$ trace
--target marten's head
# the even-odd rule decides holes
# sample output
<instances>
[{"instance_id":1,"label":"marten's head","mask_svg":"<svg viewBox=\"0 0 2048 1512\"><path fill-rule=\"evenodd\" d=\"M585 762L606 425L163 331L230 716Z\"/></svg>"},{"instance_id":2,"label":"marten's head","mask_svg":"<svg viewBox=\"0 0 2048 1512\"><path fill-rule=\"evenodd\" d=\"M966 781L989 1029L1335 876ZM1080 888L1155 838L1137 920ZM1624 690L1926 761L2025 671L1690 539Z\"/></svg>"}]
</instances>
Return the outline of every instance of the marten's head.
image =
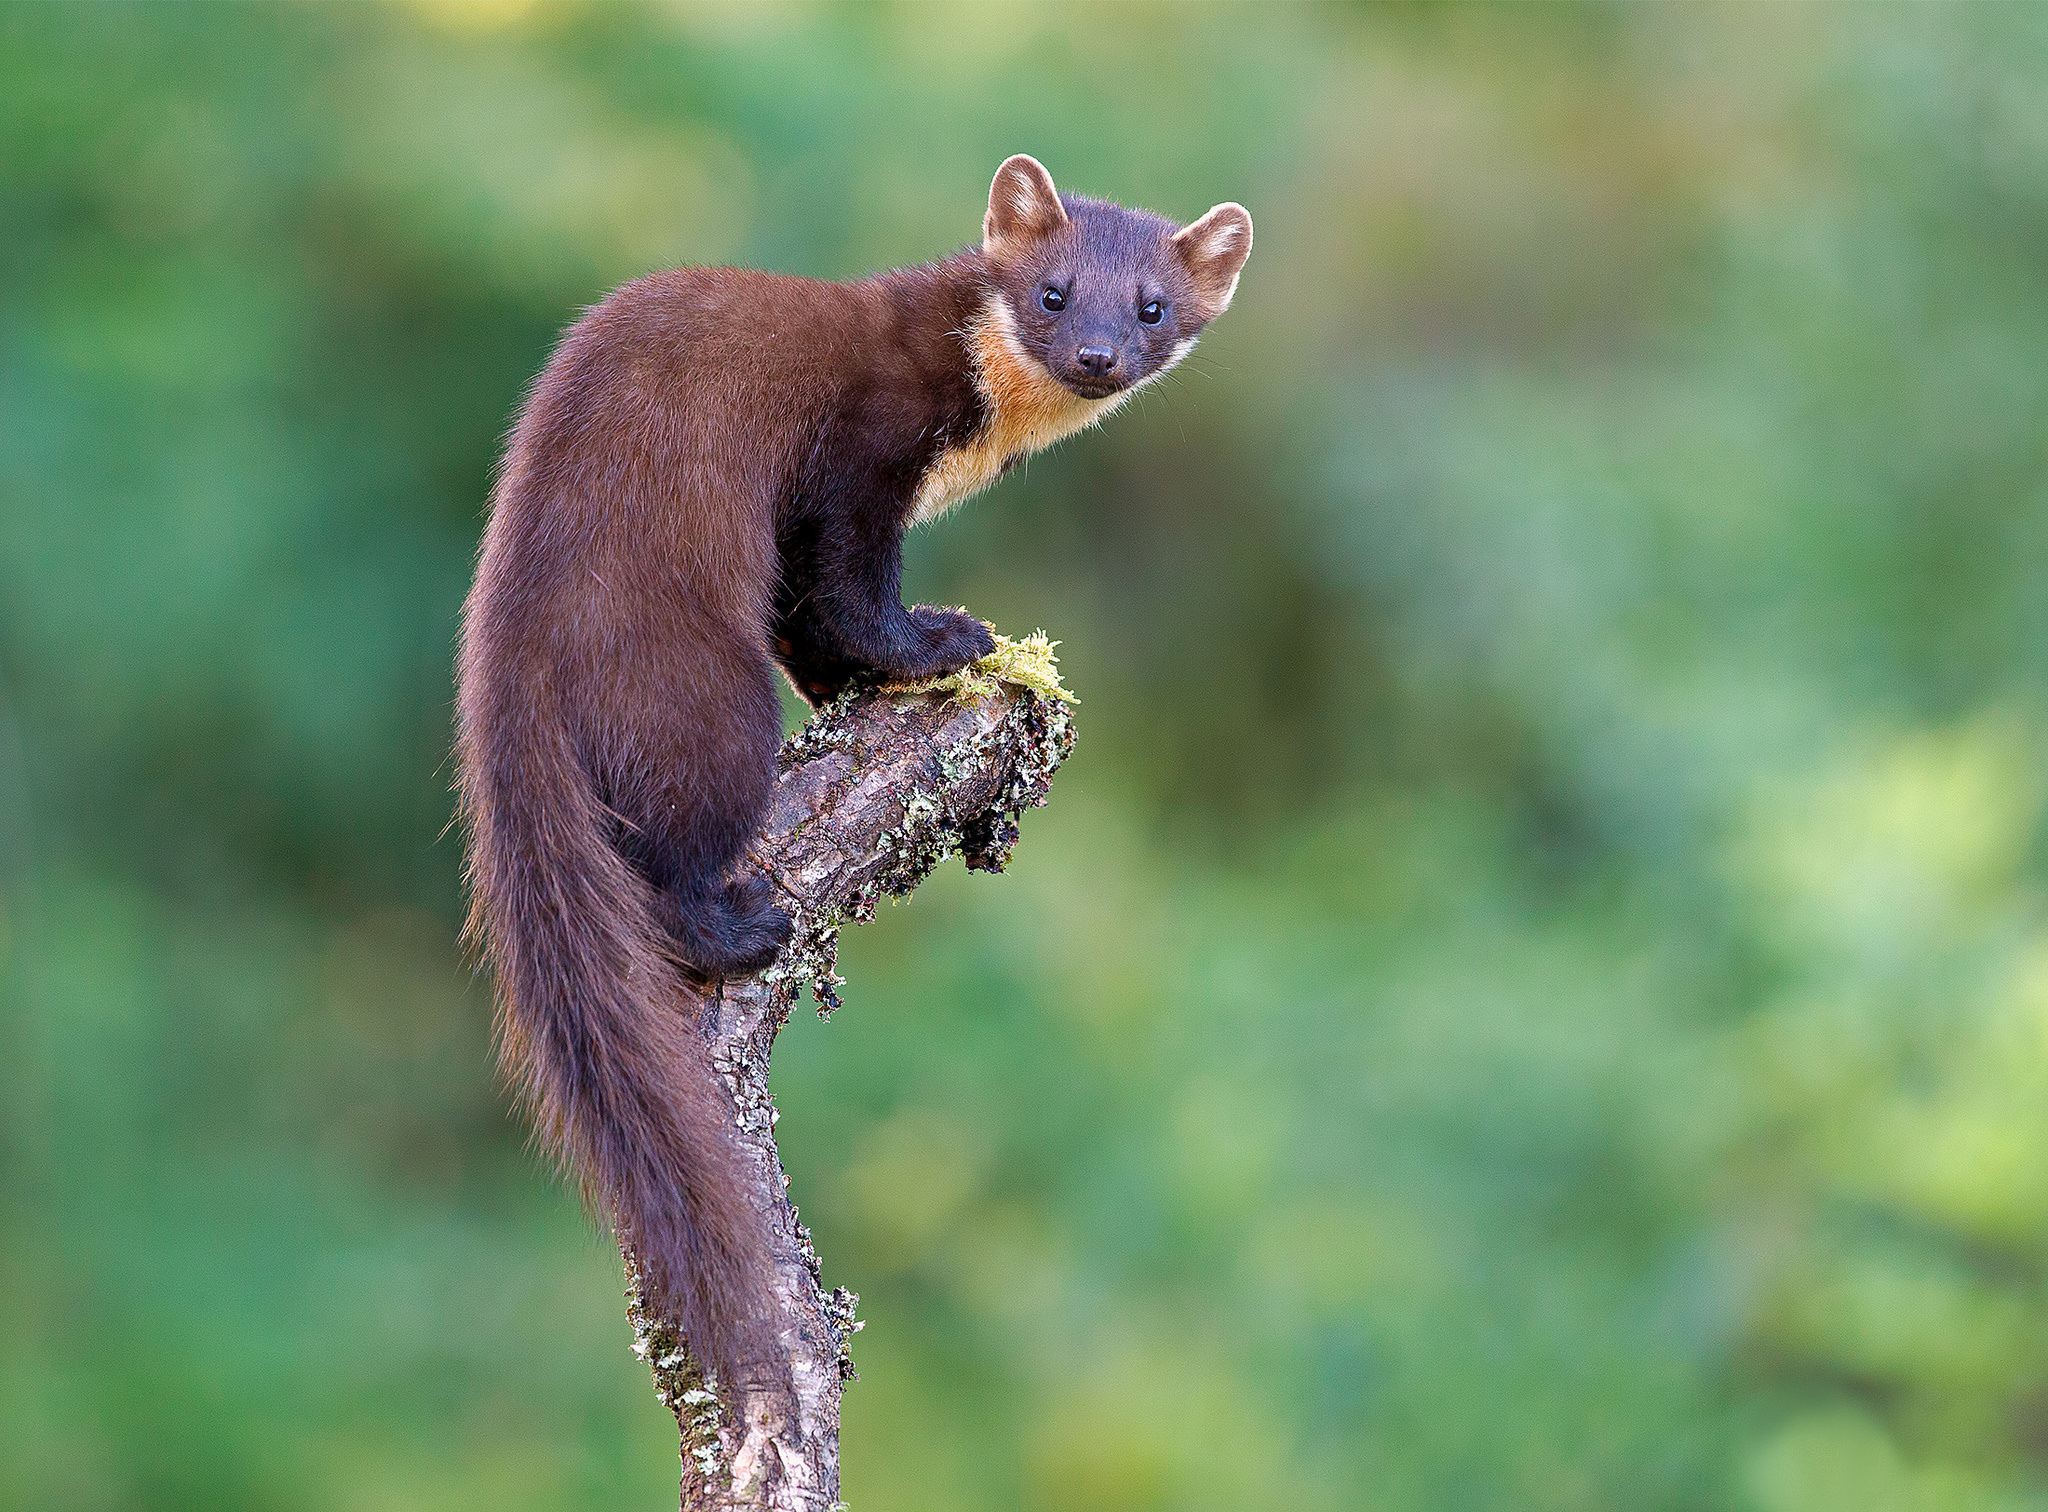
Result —
<instances>
[{"instance_id":1,"label":"marten's head","mask_svg":"<svg viewBox=\"0 0 2048 1512\"><path fill-rule=\"evenodd\" d=\"M1089 399L1108 398L1160 374L1185 355L1204 326L1229 306L1252 243L1252 218L1238 203L1221 203L1185 229L1154 213L1058 192L1045 167L1022 154L1008 158L995 175L984 225L983 252L993 280L1003 333L1019 354L1041 365L1071 392Z\"/></svg>"}]
</instances>

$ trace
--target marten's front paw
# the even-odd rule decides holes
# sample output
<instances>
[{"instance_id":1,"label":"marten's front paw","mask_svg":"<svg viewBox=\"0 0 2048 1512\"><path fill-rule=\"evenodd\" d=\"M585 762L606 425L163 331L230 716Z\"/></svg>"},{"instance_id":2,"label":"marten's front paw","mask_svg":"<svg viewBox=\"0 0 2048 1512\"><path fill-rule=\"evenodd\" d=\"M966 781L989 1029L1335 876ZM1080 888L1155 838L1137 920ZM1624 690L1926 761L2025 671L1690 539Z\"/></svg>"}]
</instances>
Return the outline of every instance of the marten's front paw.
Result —
<instances>
[{"instance_id":1,"label":"marten's front paw","mask_svg":"<svg viewBox=\"0 0 2048 1512\"><path fill-rule=\"evenodd\" d=\"M919 637L920 664L907 674L912 678L927 678L947 675L992 652L996 646L990 629L971 614L958 610L919 606L908 611Z\"/></svg>"}]
</instances>

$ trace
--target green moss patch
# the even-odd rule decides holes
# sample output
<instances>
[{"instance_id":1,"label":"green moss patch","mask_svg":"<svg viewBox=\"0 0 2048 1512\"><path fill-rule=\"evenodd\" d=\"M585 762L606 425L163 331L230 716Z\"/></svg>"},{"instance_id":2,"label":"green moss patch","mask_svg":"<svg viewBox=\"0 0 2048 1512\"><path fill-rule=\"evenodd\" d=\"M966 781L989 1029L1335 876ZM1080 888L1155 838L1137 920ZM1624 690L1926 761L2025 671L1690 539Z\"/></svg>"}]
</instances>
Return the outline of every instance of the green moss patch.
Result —
<instances>
[{"instance_id":1,"label":"green moss patch","mask_svg":"<svg viewBox=\"0 0 2048 1512\"><path fill-rule=\"evenodd\" d=\"M1018 641L994 632L995 649L969 666L946 676L891 687L892 692L942 692L971 704L996 695L1002 683L1022 686L1071 705L1079 701L1060 681L1054 643L1040 631Z\"/></svg>"}]
</instances>

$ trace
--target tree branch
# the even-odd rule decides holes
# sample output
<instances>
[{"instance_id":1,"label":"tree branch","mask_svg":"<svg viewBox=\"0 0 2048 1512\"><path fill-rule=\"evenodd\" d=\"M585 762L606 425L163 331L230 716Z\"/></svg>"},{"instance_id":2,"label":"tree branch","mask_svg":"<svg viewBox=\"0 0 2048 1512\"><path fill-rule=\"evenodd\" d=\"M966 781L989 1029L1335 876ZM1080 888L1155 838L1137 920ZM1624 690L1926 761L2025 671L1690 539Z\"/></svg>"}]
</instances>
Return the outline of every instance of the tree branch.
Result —
<instances>
[{"instance_id":1,"label":"tree branch","mask_svg":"<svg viewBox=\"0 0 2048 1512\"><path fill-rule=\"evenodd\" d=\"M732 1391L704 1378L672 1324L641 1309L636 1286L628 1298L638 1352L649 1361L658 1396L676 1415L682 1441L682 1512L830 1512L839 1505L838 1435L841 1388L854 1374L850 1350L856 1295L844 1288L824 1291L818 1257L791 1201L773 1133L777 1114L769 1094L770 1052L804 985L811 984L823 1016L839 1006L835 943L842 920L867 921L882 894L905 895L956 848L975 869L1002 870L1024 808L1043 804L1053 774L1072 747L1072 725L1045 642L1000 642L996 657L929 690L860 691L823 710L782 748L771 815L749 861L782 889L796 923L791 947L759 977L727 983L704 1005L702 1023L712 1058L733 1088L739 1143L755 1202L769 1217L773 1248L773 1290L785 1318L782 1339L794 1399Z\"/></svg>"}]
</instances>

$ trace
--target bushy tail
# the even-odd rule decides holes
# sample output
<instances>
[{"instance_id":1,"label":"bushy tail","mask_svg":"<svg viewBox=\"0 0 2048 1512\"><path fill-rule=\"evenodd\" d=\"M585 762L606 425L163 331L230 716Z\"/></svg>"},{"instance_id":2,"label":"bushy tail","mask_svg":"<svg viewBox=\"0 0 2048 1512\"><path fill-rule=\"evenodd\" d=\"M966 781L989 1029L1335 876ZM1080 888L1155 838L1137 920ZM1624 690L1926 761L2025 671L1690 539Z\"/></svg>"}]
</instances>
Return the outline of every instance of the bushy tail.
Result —
<instances>
[{"instance_id":1,"label":"bushy tail","mask_svg":"<svg viewBox=\"0 0 2048 1512\"><path fill-rule=\"evenodd\" d=\"M696 1358L729 1382L752 1376L770 1356L765 1226L744 1194L732 1135L732 1103L693 1024L695 1001L673 962L652 912L650 888L609 843L604 812L566 738L553 723L529 709L504 728L463 730L461 796L470 835L471 928L497 977L500 1062L529 1104L542 1137L610 1216L640 1261L647 1299L679 1324ZM518 750L493 744L516 738Z\"/></svg>"}]
</instances>

